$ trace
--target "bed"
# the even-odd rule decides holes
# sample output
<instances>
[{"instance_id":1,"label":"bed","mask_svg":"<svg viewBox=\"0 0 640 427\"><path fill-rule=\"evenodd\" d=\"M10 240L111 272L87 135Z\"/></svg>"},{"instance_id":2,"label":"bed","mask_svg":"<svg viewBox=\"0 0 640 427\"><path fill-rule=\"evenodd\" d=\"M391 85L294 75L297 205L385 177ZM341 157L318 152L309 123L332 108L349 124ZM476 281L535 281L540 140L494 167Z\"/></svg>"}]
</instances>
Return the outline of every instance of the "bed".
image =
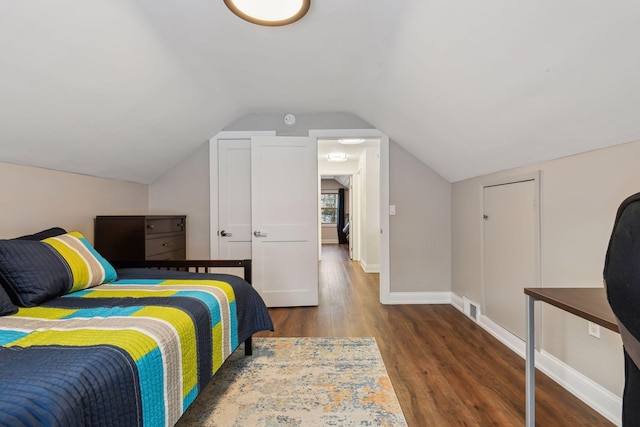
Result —
<instances>
[{"instance_id":1,"label":"bed","mask_svg":"<svg viewBox=\"0 0 640 427\"><path fill-rule=\"evenodd\" d=\"M118 426L167 426L174 425L230 354L245 341L245 354L251 354L251 335L262 330L273 330L273 325L262 299L250 285L251 261L148 261L110 264L96 252L80 233L66 233L43 239L0 241L0 346L0 425ZM245 280L233 275L209 273L210 268L241 267ZM80 252L82 260L71 259Z\"/></svg>"}]
</instances>

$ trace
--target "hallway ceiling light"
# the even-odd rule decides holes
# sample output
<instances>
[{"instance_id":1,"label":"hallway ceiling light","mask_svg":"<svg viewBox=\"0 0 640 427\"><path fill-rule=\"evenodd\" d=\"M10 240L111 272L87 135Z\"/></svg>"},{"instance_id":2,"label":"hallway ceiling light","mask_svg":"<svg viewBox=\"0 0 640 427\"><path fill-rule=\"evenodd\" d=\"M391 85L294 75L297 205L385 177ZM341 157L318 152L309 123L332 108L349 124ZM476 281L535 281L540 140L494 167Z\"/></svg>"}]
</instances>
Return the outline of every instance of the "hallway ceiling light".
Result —
<instances>
[{"instance_id":1,"label":"hallway ceiling light","mask_svg":"<svg viewBox=\"0 0 640 427\"><path fill-rule=\"evenodd\" d=\"M280 26L289 24L297 21L303 17L308 12L311 0L224 0L225 5L235 14L246 21L256 24L267 26Z\"/></svg>"},{"instance_id":2,"label":"hallway ceiling light","mask_svg":"<svg viewBox=\"0 0 640 427\"><path fill-rule=\"evenodd\" d=\"M364 142L364 139L360 138L342 138L337 141L341 144L348 145L353 145L360 144Z\"/></svg>"},{"instance_id":3,"label":"hallway ceiling light","mask_svg":"<svg viewBox=\"0 0 640 427\"><path fill-rule=\"evenodd\" d=\"M327 155L327 157L328 161L333 162L342 162L346 161L348 157L346 153L343 153L337 152L335 153L331 153Z\"/></svg>"}]
</instances>

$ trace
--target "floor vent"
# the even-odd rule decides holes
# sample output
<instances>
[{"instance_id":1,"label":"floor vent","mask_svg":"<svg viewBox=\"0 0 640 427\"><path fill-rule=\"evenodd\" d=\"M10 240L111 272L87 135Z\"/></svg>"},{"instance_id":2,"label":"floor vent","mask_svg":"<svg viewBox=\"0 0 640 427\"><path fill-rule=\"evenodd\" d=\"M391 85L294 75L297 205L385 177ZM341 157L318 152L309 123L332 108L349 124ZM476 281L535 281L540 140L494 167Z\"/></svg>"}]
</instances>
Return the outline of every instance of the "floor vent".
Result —
<instances>
[{"instance_id":1,"label":"floor vent","mask_svg":"<svg viewBox=\"0 0 640 427\"><path fill-rule=\"evenodd\" d=\"M479 305L471 301L467 298L463 296L464 309L464 313L478 324L480 317L480 309Z\"/></svg>"}]
</instances>

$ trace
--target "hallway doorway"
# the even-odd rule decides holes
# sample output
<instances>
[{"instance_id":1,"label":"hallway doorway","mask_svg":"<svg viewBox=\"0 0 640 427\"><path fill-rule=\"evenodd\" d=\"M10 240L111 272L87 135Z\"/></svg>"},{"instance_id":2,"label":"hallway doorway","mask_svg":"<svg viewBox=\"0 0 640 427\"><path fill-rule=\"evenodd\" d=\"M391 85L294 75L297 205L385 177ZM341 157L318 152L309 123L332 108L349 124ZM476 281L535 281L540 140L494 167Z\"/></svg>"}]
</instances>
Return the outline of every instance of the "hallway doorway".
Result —
<instances>
[{"instance_id":1,"label":"hallway doorway","mask_svg":"<svg viewBox=\"0 0 640 427\"><path fill-rule=\"evenodd\" d=\"M319 188L319 233L321 245L347 243L349 258L357 262L365 273L379 273L381 269L381 171L380 138L364 138L334 139L318 138L318 170L321 178ZM336 203L340 192L342 203ZM322 260L322 247L318 252Z\"/></svg>"}]
</instances>

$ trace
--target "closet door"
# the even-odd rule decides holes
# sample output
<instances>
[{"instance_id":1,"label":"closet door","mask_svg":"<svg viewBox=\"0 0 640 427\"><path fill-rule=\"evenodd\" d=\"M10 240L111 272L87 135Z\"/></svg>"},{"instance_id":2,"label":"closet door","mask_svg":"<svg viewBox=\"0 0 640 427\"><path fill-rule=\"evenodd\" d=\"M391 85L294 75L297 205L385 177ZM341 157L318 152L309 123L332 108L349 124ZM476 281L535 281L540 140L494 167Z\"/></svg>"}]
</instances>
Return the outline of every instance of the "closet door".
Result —
<instances>
[{"instance_id":1,"label":"closet door","mask_svg":"<svg viewBox=\"0 0 640 427\"><path fill-rule=\"evenodd\" d=\"M318 197L317 147L314 139L307 137L251 137L251 168L252 252L254 285L269 307L290 306L309 306L318 304Z\"/></svg>"},{"instance_id":2,"label":"closet door","mask_svg":"<svg viewBox=\"0 0 640 427\"><path fill-rule=\"evenodd\" d=\"M219 258L224 259L251 259L252 226L251 213L251 144L250 139L244 140L219 140L218 145L218 240Z\"/></svg>"},{"instance_id":3,"label":"closet door","mask_svg":"<svg viewBox=\"0 0 640 427\"><path fill-rule=\"evenodd\" d=\"M539 235L538 231L539 215L537 200L537 183L534 179L485 187L483 191L484 205L484 284L485 296L484 307L485 313L491 320L521 339L525 340L525 301L523 289L526 287L539 286Z\"/></svg>"}]
</instances>

